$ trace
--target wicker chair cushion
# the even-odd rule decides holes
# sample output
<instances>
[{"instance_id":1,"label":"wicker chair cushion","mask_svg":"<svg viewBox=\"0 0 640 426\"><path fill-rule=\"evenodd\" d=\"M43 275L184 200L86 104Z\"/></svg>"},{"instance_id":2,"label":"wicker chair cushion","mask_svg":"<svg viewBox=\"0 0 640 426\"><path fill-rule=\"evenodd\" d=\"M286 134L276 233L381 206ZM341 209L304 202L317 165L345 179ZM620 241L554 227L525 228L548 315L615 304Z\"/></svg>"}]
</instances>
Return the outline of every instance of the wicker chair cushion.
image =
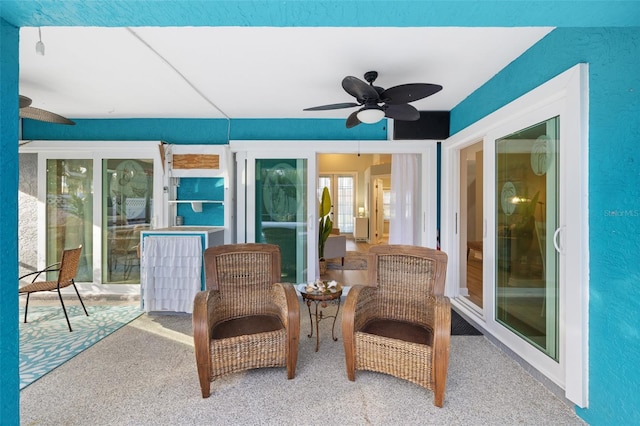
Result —
<instances>
[{"instance_id":1,"label":"wicker chair cushion","mask_svg":"<svg viewBox=\"0 0 640 426\"><path fill-rule=\"evenodd\" d=\"M281 321L277 316L267 315L253 315L243 317L235 318L225 321L215 326L212 331L212 339L223 339L245 335L276 331L285 328Z\"/></svg>"},{"instance_id":2,"label":"wicker chair cushion","mask_svg":"<svg viewBox=\"0 0 640 426\"><path fill-rule=\"evenodd\" d=\"M433 334L431 330L418 324L386 319L375 319L365 324L361 332L378 336L396 339L408 342L432 346L433 340Z\"/></svg>"}]
</instances>

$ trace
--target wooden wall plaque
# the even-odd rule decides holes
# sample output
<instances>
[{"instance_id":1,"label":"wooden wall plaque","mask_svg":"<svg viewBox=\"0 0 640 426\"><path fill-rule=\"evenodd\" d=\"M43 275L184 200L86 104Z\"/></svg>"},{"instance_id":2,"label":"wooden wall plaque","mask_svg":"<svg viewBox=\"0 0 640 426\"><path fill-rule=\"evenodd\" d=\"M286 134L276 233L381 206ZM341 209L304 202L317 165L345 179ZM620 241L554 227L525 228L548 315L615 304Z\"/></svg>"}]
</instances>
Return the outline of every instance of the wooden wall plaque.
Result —
<instances>
[{"instance_id":1,"label":"wooden wall plaque","mask_svg":"<svg viewBox=\"0 0 640 426\"><path fill-rule=\"evenodd\" d=\"M174 154L173 156L172 165L173 169L220 169L220 164L219 155L215 154Z\"/></svg>"}]
</instances>

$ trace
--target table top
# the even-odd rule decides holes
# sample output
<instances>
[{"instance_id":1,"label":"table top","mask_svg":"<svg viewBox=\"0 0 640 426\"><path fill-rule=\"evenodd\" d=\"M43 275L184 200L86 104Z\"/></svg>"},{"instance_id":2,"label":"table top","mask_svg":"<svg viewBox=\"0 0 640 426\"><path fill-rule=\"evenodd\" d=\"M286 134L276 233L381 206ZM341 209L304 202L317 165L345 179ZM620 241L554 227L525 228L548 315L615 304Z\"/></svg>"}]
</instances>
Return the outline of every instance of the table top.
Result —
<instances>
[{"instance_id":1,"label":"table top","mask_svg":"<svg viewBox=\"0 0 640 426\"><path fill-rule=\"evenodd\" d=\"M303 298L313 300L333 300L339 298L342 294L342 287L339 283L333 288L322 290L316 290L309 292L306 289L306 284L301 284L297 287Z\"/></svg>"}]
</instances>

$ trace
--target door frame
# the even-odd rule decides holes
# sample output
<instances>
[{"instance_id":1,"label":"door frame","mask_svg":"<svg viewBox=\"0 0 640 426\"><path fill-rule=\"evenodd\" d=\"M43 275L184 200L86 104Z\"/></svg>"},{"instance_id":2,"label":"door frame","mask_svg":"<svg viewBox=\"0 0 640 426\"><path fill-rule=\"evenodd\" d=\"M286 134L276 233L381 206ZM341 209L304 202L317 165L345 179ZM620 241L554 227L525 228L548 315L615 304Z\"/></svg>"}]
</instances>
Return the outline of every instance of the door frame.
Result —
<instances>
[{"instance_id":1,"label":"door frame","mask_svg":"<svg viewBox=\"0 0 640 426\"><path fill-rule=\"evenodd\" d=\"M317 154L420 154L422 173L421 203L422 221L420 245L435 248L437 243L436 213L437 197L437 140L403 141L386 140L382 141L314 141L294 140L276 141L278 140L256 141L231 140L229 146L236 159L237 219L237 242L246 242L255 241L255 224L247 219L252 217L253 207L247 205L247 185L253 185L252 181L255 177L248 164L258 158L308 158L307 170L308 174L307 202L309 206L317 206ZM315 236L314 239L309 238L307 242L316 241L307 247L308 263L307 281L315 280L318 274L317 255L317 208L308 208L308 233Z\"/></svg>"},{"instance_id":2,"label":"door frame","mask_svg":"<svg viewBox=\"0 0 640 426\"><path fill-rule=\"evenodd\" d=\"M157 207L153 209L152 227L164 223L164 210L162 206L166 204L166 195L163 191L163 167L158 148L160 141L50 141L38 140L21 145L18 153L36 153L38 157L37 161L38 209L37 213L38 239L38 248L37 263L39 270L46 266L46 175L47 159L87 159L93 161L93 201L94 205L93 214L93 283L76 283L80 292L95 294L121 294L128 295L140 293L140 284L103 284L101 275L102 267L102 160L107 159L148 158L153 160L154 175L153 182L154 203Z\"/></svg>"},{"instance_id":3,"label":"door frame","mask_svg":"<svg viewBox=\"0 0 640 426\"><path fill-rule=\"evenodd\" d=\"M450 254L446 294L452 298L452 305L488 334L511 350L519 357L564 390L566 398L582 408L588 406L588 296L589 292L588 245L588 65L578 64L449 138L442 146L442 249ZM493 186L495 181L495 138L510 125L530 122L534 125L539 113L554 109L560 112L560 133L559 156L561 163L559 178L560 205L559 228L561 252L559 258L559 337L559 364L511 333L495 321L495 283L494 279L495 221L495 190ZM458 282L461 258L459 231L459 150L480 140L484 140L484 206L483 271L484 305L482 309L473 308L459 293Z\"/></svg>"}]
</instances>

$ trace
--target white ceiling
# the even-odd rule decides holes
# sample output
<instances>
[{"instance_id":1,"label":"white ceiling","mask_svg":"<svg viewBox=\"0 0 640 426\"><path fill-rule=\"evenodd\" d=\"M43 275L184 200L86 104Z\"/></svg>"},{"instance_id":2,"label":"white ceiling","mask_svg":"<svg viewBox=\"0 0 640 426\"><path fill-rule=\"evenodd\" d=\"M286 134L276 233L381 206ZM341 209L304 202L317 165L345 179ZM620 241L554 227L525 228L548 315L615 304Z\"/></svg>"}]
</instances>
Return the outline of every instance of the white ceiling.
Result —
<instances>
[{"instance_id":1,"label":"white ceiling","mask_svg":"<svg viewBox=\"0 0 640 426\"><path fill-rule=\"evenodd\" d=\"M45 56L36 55L35 45L38 40L38 28L24 26L20 31L20 94L32 98L34 106L72 118L298 118L346 118L354 109L306 112L304 108L327 104L355 101L341 87L341 80L349 74L362 79L365 71L374 70L380 72L375 84L384 88L407 83L433 83L445 86L441 92L412 104L419 110L450 110L553 29L548 27L502 28L433 27L429 28L227 27L148 27L126 28L78 27L43 27L41 31L45 49Z\"/></svg>"}]
</instances>

